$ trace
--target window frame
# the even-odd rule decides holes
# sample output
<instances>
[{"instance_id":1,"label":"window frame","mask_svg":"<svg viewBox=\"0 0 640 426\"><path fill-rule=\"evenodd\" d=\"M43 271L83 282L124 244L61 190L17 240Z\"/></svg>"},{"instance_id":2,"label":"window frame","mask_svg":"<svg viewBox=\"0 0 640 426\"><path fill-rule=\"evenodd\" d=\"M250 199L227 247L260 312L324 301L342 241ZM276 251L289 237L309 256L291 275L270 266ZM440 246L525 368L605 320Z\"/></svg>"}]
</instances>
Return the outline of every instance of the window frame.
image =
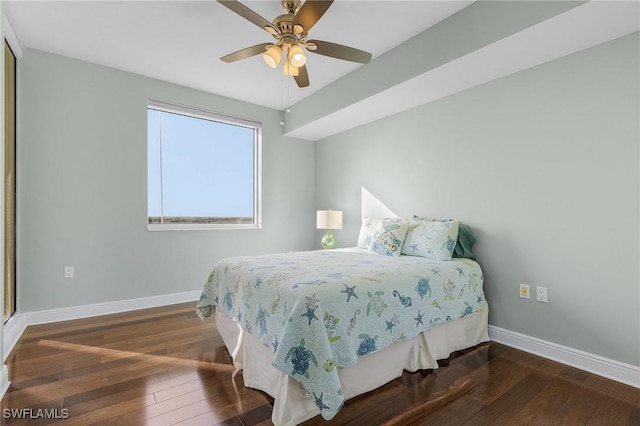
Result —
<instances>
[{"instance_id":1,"label":"window frame","mask_svg":"<svg viewBox=\"0 0 640 426\"><path fill-rule=\"evenodd\" d=\"M148 117L148 110L155 110L231 125L245 127L253 129L253 217L254 223L149 223L149 122L147 118L147 135L146 146L147 176L146 213L147 231L200 230L262 229L262 123L244 118L227 115L193 107L152 99L148 99L145 118Z\"/></svg>"}]
</instances>

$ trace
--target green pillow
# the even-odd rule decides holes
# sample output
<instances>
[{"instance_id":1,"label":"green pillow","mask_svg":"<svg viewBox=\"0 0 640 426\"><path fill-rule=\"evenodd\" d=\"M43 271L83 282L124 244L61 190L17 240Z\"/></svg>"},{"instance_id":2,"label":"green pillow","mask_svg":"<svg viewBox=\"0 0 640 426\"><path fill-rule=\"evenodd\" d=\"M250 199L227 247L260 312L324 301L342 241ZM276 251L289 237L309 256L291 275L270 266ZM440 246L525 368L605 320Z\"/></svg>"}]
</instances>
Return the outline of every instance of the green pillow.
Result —
<instances>
[{"instance_id":1,"label":"green pillow","mask_svg":"<svg viewBox=\"0 0 640 426\"><path fill-rule=\"evenodd\" d=\"M467 258L475 260L476 258L472 250L473 247L476 242L476 238L469 226L459 221L458 238L452 256L454 258ZM442 220L426 218L414 215L414 219L419 220L444 221L450 220L451 219Z\"/></svg>"},{"instance_id":2,"label":"green pillow","mask_svg":"<svg viewBox=\"0 0 640 426\"><path fill-rule=\"evenodd\" d=\"M472 249L476 241L476 237L471 230L467 224L459 223L458 239L453 253L452 257L457 258L465 258L474 259L474 261L476 257L472 251Z\"/></svg>"}]
</instances>

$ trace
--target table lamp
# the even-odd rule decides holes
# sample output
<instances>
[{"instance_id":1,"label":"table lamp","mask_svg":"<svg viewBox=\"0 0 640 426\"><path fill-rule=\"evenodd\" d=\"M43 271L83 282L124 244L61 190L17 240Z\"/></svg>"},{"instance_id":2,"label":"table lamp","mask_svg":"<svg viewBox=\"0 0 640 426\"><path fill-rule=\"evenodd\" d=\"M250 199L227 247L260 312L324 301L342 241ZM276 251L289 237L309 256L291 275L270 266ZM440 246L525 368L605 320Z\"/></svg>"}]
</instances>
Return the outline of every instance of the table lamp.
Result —
<instances>
[{"instance_id":1,"label":"table lamp","mask_svg":"<svg viewBox=\"0 0 640 426\"><path fill-rule=\"evenodd\" d=\"M336 247L336 240L331 230L338 229L342 229L343 215L343 211L329 210L317 210L317 229L326 229L327 231L321 241L322 249L332 249Z\"/></svg>"}]
</instances>

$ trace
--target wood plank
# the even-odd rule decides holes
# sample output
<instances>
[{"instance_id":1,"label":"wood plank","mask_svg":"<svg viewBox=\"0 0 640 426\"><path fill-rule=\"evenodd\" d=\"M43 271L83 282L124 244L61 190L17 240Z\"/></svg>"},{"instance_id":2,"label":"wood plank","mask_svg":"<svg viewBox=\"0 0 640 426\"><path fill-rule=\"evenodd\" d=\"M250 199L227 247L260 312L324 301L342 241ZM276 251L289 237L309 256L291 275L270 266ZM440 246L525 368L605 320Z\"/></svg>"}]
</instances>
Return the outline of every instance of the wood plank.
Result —
<instances>
[{"instance_id":1,"label":"wood plank","mask_svg":"<svg viewBox=\"0 0 640 426\"><path fill-rule=\"evenodd\" d=\"M568 400L577 387L576 385L565 380L556 378L550 382L536 395L515 415L506 423L511 426L517 426L525 424L530 425L542 425L551 420L554 414L558 412Z\"/></svg>"},{"instance_id":2,"label":"wood plank","mask_svg":"<svg viewBox=\"0 0 640 426\"><path fill-rule=\"evenodd\" d=\"M551 419L544 426L576 426L585 425L589 418L588 415L578 410L573 409L569 407L565 404L558 412L554 413L550 413Z\"/></svg>"},{"instance_id":3,"label":"wood plank","mask_svg":"<svg viewBox=\"0 0 640 426\"><path fill-rule=\"evenodd\" d=\"M70 408L69 413L69 419L65 420L65 426L84 426L95 423L95 422L103 419L112 417L117 414L137 410L143 409L148 406L153 405L155 401L152 395L145 395L139 397L106 406L95 410L91 410L80 412L80 410L76 411L74 407Z\"/></svg>"},{"instance_id":4,"label":"wood plank","mask_svg":"<svg viewBox=\"0 0 640 426\"><path fill-rule=\"evenodd\" d=\"M488 424L492 425L501 424L506 424L518 414L528 403L532 399L544 389L547 383L544 379L532 374L523 377L499 397L489 401L488 406L474 415L469 421L470 424Z\"/></svg>"},{"instance_id":5,"label":"wood plank","mask_svg":"<svg viewBox=\"0 0 640 426\"><path fill-rule=\"evenodd\" d=\"M600 402L594 413L586 424L588 425L595 426L608 424L609 425L624 425L631 417L635 408L635 405L618 398L607 396L600 401Z\"/></svg>"},{"instance_id":6,"label":"wood plank","mask_svg":"<svg viewBox=\"0 0 640 426\"><path fill-rule=\"evenodd\" d=\"M473 381L480 384L473 390L473 396L487 406L491 405L494 401L501 397L513 387L521 381L533 371L528 367L519 365L500 357L496 357L472 372L468 375Z\"/></svg>"},{"instance_id":7,"label":"wood plank","mask_svg":"<svg viewBox=\"0 0 640 426\"><path fill-rule=\"evenodd\" d=\"M629 419L626 425L630 426L633 425L640 425L640 402L638 402L635 407L631 414Z\"/></svg>"},{"instance_id":8,"label":"wood plank","mask_svg":"<svg viewBox=\"0 0 640 426\"><path fill-rule=\"evenodd\" d=\"M604 380L611 384L607 387L608 391L608 395L621 399L630 403L634 405L640 404L640 389L625 384L602 378Z\"/></svg>"},{"instance_id":9,"label":"wood plank","mask_svg":"<svg viewBox=\"0 0 640 426\"><path fill-rule=\"evenodd\" d=\"M566 404L569 407L583 413L589 417L592 416L599 405L606 395L602 392L582 386L575 388Z\"/></svg>"},{"instance_id":10,"label":"wood plank","mask_svg":"<svg viewBox=\"0 0 640 426\"><path fill-rule=\"evenodd\" d=\"M383 421L396 416L399 412L390 401L394 399L405 388L395 381L391 381L372 392L354 398L346 402L345 406L337 413L331 421L337 424L356 424L369 425L378 424ZM313 418L301 424L305 426L324 425L327 423L319 414Z\"/></svg>"},{"instance_id":11,"label":"wood plank","mask_svg":"<svg viewBox=\"0 0 640 426\"><path fill-rule=\"evenodd\" d=\"M485 408L485 405L480 402L476 399L468 395L463 395L463 396L436 410L426 418L424 423L427 423L428 418L428 424L442 426L459 426L467 423L479 412Z\"/></svg>"}]
</instances>

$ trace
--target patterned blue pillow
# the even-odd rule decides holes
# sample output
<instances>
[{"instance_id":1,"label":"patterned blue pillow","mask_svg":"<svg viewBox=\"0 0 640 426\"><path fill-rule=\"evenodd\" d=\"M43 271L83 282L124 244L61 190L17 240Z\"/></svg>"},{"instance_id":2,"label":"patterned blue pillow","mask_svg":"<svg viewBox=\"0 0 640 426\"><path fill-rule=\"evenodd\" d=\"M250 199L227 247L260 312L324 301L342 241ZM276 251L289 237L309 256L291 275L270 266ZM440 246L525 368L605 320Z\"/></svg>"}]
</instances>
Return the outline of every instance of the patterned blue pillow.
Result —
<instances>
[{"instance_id":1,"label":"patterned blue pillow","mask_svg":"<svg viewBox=\"0 0 640 426\"><path fill-rule=\"evenodd\" d=\"M380 220L368 246L368 251L388 256L400 256L404 240L409 226L409 222L402 222L391 220Z\"/></svg>"},{"instance_id":2,"label":"patterned blue pillow","mask_svg":"<svg viewBox=\"0 0 640 426\"><path fill-rule=\"evenodd\" d=\"M451 260L458 236L459 226L459 222L455 220L441 221L411 220L401 251L402 254L413 256L418 256L436 260Z\"/></svg>"},{"instance_id":3,"label":"patterned blue pillow","mask_svg":"<svg viewBox=\"0 0 640 426\"><path fill-rule=\"evenodd\" d=\"M368 249L374 236L381 221L396 222L406 221L406 219L396 218L383 218L385 219L365 217L362 220L362 222L359 234L357 246L364 249Z\"/></svg>"}]
</instances>

